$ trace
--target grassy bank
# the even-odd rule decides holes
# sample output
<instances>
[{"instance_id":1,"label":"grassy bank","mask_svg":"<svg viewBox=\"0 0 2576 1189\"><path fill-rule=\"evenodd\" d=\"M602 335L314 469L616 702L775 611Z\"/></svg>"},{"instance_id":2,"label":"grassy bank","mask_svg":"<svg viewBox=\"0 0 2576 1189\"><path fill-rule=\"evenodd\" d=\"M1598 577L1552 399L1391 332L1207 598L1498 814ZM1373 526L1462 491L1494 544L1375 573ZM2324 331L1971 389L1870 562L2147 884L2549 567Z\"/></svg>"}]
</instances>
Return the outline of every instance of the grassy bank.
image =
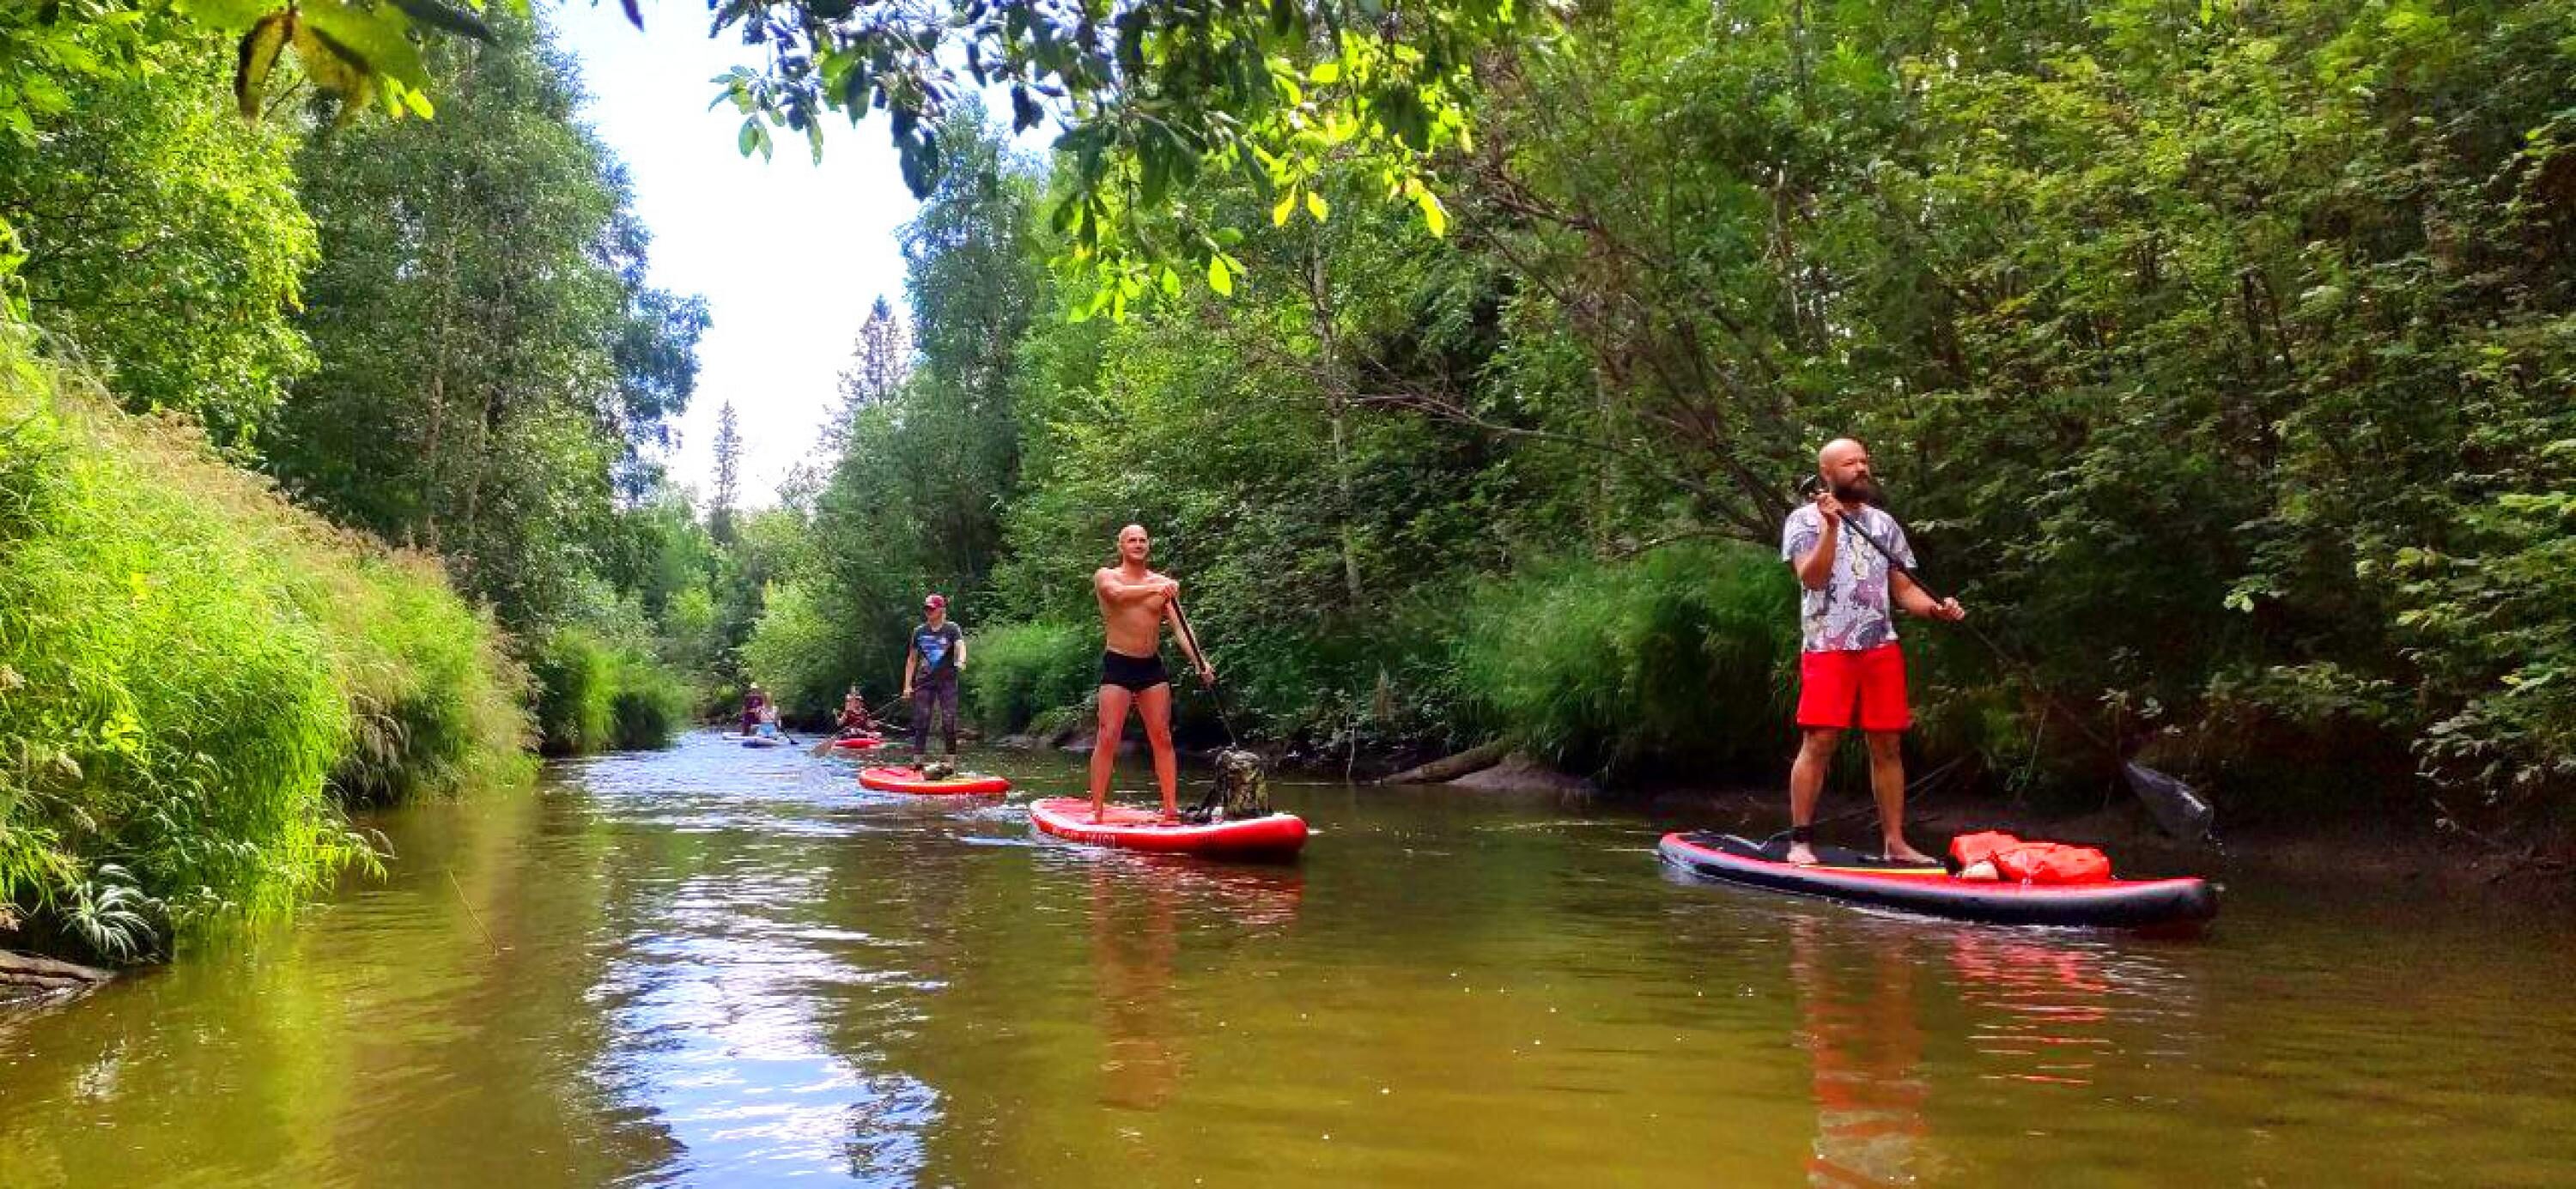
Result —
<instances>
[{"instance_id":1,"label":"grassy bank","mask_svg":"<svg viewBox=\"0 0 2576 1189\"><path fill-rule=\"evenodd\" d=\"M210 912L281 907L376 854L342 817L341 804L445 791L527 773L526 673L506 658L499 630L455 595L432 559L389 551L293 507L260 480L216 458L192 425L118 413L102 391L35 359L20 332L0 330L0 907L30 940L129 961L162 951Z\"/></svg>"}]
</instances>

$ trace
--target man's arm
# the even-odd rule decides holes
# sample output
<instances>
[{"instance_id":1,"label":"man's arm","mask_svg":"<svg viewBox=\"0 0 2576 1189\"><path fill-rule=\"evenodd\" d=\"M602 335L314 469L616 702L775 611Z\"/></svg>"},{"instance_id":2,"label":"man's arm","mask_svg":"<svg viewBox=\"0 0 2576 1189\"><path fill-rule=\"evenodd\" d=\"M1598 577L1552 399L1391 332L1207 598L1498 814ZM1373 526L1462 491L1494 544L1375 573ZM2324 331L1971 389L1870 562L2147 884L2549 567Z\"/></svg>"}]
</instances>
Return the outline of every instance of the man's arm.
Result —
<instances>
[{"instance_id":1,"label":"man's arm","mask_svg":"<svg viewBox=\"0 0 2576 1189\"><path fill-rule=\"evenodd\" d=\"M914 686L915 672L919 657L917 645L908 649L902 686L904 696L909 696Z\"/></svg>"},{"instance_id":2,"label":"man's arm","mask_svg":"<svg viewBox=\"0 0 2576 1189\"><path fill-rule=\"evenodd\" d=\"M1167 577L1152 575L1143 583L1128 583L1121 578L1115 569L1103 568L1095 572L1095 589L1104 600L1115 602L1140 602L1168 590L1176 591L1177 584Z\"/></svg>"},{"instance_id":3,"label":"man's arm","mask_svg":"<svg viewBox=\"0 0 2576 1189\"><path fill-rule=\"evenodd\" d=\"M952 670L962 675L962 671L966 666L968 657L967 648L967 640L961 628L954 641L954 659L952 663Z\"/></svg>"},{"instance_id":4,"label":"man's arm","mask_svg":"<svg viewBox=\"0 0 2576 1189\"><path fill-rule=\"evenodd\" d=\"M1830 581L1838 549L1842 508L1830 493L1819 497L1817 504L1820 526L1815 536L1813 547L1795 557L1793 568L1802 586L1811 590L1824 590Z\"/></svg>"},{"instance_id":5,"label":"man's arm","mask_svg":"<svg viewBox=\"0 0 2576 1189\"><path fill-rule=\"evenodd\" d=\"M1891 570L1889 577L1892 596L1897 605L1909 613L1923 618L1953 621L1964 619L1966 613L1955 598L1936 600L1903 571Z\"/></svg>"}]
</instances>

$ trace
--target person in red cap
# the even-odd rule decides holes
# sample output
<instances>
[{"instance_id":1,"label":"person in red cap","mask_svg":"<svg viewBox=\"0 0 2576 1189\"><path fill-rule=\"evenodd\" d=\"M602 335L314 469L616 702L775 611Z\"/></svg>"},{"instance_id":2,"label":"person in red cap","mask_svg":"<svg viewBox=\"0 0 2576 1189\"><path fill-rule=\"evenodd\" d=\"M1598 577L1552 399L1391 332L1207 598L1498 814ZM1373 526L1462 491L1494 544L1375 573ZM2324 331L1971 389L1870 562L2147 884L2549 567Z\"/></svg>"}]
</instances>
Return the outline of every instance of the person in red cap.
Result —
<instances>
[{"instance_id":1,"label":"person in red cap","mask_svg":"<svg viewBox=\"0 0 2576 1189\"><path fill-rule=\"evenodd\" d=\"M953 758L957 751L958 684L967 656L962 630L947 619L945 597L934 592L924 599L925 620L912 631L903 681L903 696L912 701L912 745L916 755L925 755L933 713L939 714L945 753Z\"/></svg>"}]
</instances>

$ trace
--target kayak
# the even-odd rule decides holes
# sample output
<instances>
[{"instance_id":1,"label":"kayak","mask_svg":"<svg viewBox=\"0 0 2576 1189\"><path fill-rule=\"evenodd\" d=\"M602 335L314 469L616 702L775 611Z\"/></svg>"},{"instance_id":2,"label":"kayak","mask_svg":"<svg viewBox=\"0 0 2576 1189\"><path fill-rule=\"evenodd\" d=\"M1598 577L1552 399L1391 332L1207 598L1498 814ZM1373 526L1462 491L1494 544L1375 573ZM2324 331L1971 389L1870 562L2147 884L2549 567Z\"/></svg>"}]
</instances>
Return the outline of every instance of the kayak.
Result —
<instances>
[{"instance_id":1,"label":"kayak","mask_svg":"<svg viewBox=\"0 0 2576 1189\"><path fill-rule=\"evenodd\" d=\"M1956 879L1941 867L1891 863L1836 847L1816 846L1818 865L1798 866L1785 862L1786 840L1761 843L1714 832L1677 832L1664 835L1657 850L1663 862L1699 878L1770 890L1991 923L2139 929L2191 925L2210 920L2217 912L2217 892L2207 881L2192 877L2063 885L2033 885Z\"/></svg>"},{"instance_id":2,"label":"kayak","mask_svg":"<svg viewBox=\"0 0 2576 1189\"><path fill-rule=\"evenodd\" d=\"M870 767L862 769L859 775L859 784L871 790L922 795L998 795L1006 793L1011 786L1009 781L997 775L963 774L940 780L925 779L919 769L910 767Z\"/></svg>"},{"instance_id":3,"label":"kayak","mask_svg":"<svg viewBox=\"0 0 2576 1189\"><path fill-rule=\"evenodd\" d=\"M1160 853L1189 854L1220 858L1283 858L1295 855L1307 839L1308 828L1301 818L1282 812L1257 818L1206 824L1166 823L1153 811L1119 805L1106 806L1105 821L1094 823L1088 798L1047 798L1030 804L1031 821L1042 832L1076 842Z\"/></svg>"},{"instance_id":4,"label":"kayak","mask_svg":"<svg viewBox=\"0 0 2576 1189\"><path fill-rule=\"evenodd\" d=\"M881 739L869 738L835 738L830 745L836 750L869 750L881 748L888 745Z\"/></svg>"}]
</instances>

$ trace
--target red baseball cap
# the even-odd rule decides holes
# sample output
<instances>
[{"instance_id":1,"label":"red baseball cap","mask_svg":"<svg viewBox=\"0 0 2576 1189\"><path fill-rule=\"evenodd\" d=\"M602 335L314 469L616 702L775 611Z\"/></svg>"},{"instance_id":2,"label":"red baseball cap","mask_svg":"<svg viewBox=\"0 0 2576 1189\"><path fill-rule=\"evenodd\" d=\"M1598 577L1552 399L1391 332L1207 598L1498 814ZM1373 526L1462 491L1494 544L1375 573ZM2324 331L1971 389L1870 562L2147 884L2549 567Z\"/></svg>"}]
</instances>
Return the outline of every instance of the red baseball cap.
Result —
<instances>
[{"instance_id":1,"label":"red baseball cap","mask_svg":"<svg viewBox=\"0 0 2576 1189\"><path fill-rule=\"evenodd\" d=\"M943 609L948 601L942 595L934 593L927 596L924 601L925 608L936 609Z\"/></svg>"}]
</instances>

